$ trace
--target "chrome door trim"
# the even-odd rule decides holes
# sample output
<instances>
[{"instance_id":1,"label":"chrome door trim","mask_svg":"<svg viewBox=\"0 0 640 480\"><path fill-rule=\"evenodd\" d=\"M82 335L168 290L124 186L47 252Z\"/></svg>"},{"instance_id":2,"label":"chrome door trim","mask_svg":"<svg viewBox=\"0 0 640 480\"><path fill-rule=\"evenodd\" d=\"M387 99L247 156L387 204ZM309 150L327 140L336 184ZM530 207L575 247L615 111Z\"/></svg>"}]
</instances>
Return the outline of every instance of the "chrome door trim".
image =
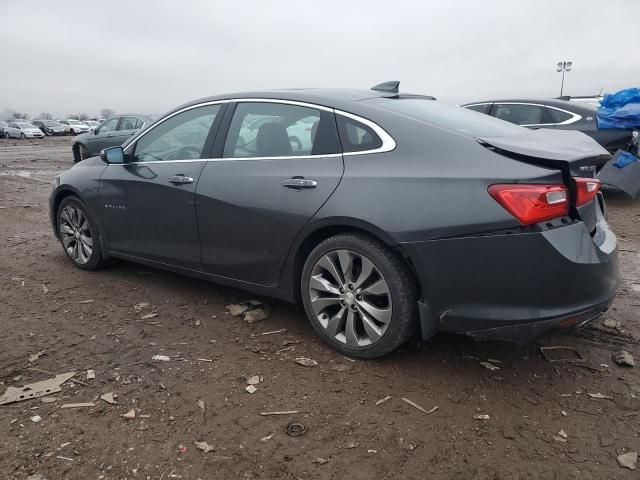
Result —
<instances>
[{"instance_id":1,"label":"chrome door trim","mask_svg":"<svg viewBox=\"0 0 640 480\"><path fill-rule=\"evenodd\" d=\"M218 159L174 160L172 162L214 161L221 160L258 160L291 159L323 158L338 156L350 156L389 152L396 148L396 143L392 136L376 123L363 117L351 113L317 104L290 100L257 98L236 98L211 101L196 104L185 107L153 123L148 129L141 131L131 138L128 144L124 149L125 154L131 153L131 148L138 140L161 124L165 121L179 114L189 110L205 106L236 102L275 103L294 105L331 112L337 115L341 115L361 123L369 127L378 135L382 142L382 144L379 148L355 152L346 152L331 154L325 154L294 156L260 157L230 157ZM121 165L163 163L167 163L167 161L151 161L149 162L133 162L113 165Z\"/></svg>"}]
</instances>

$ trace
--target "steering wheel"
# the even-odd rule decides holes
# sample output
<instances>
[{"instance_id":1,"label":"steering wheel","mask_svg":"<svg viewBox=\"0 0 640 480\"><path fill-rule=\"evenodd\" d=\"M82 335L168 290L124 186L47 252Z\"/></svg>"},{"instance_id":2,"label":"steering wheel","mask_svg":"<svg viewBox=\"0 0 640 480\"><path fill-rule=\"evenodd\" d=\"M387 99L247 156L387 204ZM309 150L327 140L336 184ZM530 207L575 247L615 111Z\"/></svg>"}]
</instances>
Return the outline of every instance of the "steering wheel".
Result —
<instances>
[{"instance_id":1,"label":"steering wheel","mask_svg":"<svg viewBox=\"0 0 640 480\"><path fill-rule=\"evenodd\" d=\"M201 150L193 146L184 146L174 151L166 156L163 160L183 160L198 159L201 154Z\"/></svg>"}]
</instances>

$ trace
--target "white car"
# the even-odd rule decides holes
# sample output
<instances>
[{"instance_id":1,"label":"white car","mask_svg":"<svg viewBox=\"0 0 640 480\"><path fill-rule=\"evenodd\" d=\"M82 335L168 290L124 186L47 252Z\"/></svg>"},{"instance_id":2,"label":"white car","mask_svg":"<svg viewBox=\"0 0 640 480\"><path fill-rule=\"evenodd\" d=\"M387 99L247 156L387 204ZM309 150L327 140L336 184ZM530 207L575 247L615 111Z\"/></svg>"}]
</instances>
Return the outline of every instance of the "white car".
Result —
<instances>
[{"instance_id":1,"label":"white car","mask_svg":"<svg viewBox=\"0 0 640 480\"><path fill-rule=\"evenodd\" d=\"M99 126L100 122L93 120L88 120L84 122L84 123L88 125L90 129L90 132L92 132Z\"/></svg>"},{"instance_id":2,"label":"white car","mask_svg":"<svg viewBox=\"0 0 640 480\"><path fill-rule=\"evenodd\" d=\"M75 135L83 133L86 133L90 131L90 127L86 124L78 120L72 119L67 119L57 121L63 125L64 125L66 134Z\"/></svg>"},{"instance_id":3,"label":"white car","mask_svg":"<svg viewBox=\"0 0 640 480\"><path fill-rule=\"evenodd\" d=\"M17 122L11 122L8 126L4 127L4 134L5 138L20 138L24 139L29 138L44 138L44 134L39 128L32 124L24 121Z\"/></svg>"}]
</instances>

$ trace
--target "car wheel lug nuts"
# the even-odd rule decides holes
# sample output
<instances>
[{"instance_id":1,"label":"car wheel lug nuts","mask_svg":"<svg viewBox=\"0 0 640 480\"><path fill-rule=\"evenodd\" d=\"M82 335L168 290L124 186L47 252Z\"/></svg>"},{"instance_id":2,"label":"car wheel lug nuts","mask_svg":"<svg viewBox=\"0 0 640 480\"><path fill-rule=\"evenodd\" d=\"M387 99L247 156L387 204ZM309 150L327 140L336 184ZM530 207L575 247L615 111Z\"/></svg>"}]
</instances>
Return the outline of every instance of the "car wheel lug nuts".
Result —
<instances>
[{"instance_id":1,"label":"car wheel lug nuts","mask_svg":"<svg viewBox=\"0 0 640 480\"><path fill-rule=\"evenodd\" d=\"M353 284L349 284L348 286L349 290L354 290L354 286Z\"/></svg>"}]
</instances>

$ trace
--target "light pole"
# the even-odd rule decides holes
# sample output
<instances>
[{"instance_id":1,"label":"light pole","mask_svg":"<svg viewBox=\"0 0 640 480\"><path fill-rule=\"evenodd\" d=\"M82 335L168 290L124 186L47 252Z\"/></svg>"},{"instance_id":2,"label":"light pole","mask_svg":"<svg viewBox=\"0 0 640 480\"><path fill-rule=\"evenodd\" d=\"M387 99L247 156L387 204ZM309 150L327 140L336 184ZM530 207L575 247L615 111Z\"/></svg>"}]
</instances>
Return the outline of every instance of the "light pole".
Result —
<instances>
[{"instance_id":1,"label":"light pole","mask_svg":"<svg viewBox=\"0 0 640 480\"><path fill-rule=\"evenodd\" d=\"M563 90L565 73L571 70L572 66L572 61L562 61L557 63L557 72L562 72L562 78L560 96L564 95L563 94Z\"/></svg>"}]
</instances>

